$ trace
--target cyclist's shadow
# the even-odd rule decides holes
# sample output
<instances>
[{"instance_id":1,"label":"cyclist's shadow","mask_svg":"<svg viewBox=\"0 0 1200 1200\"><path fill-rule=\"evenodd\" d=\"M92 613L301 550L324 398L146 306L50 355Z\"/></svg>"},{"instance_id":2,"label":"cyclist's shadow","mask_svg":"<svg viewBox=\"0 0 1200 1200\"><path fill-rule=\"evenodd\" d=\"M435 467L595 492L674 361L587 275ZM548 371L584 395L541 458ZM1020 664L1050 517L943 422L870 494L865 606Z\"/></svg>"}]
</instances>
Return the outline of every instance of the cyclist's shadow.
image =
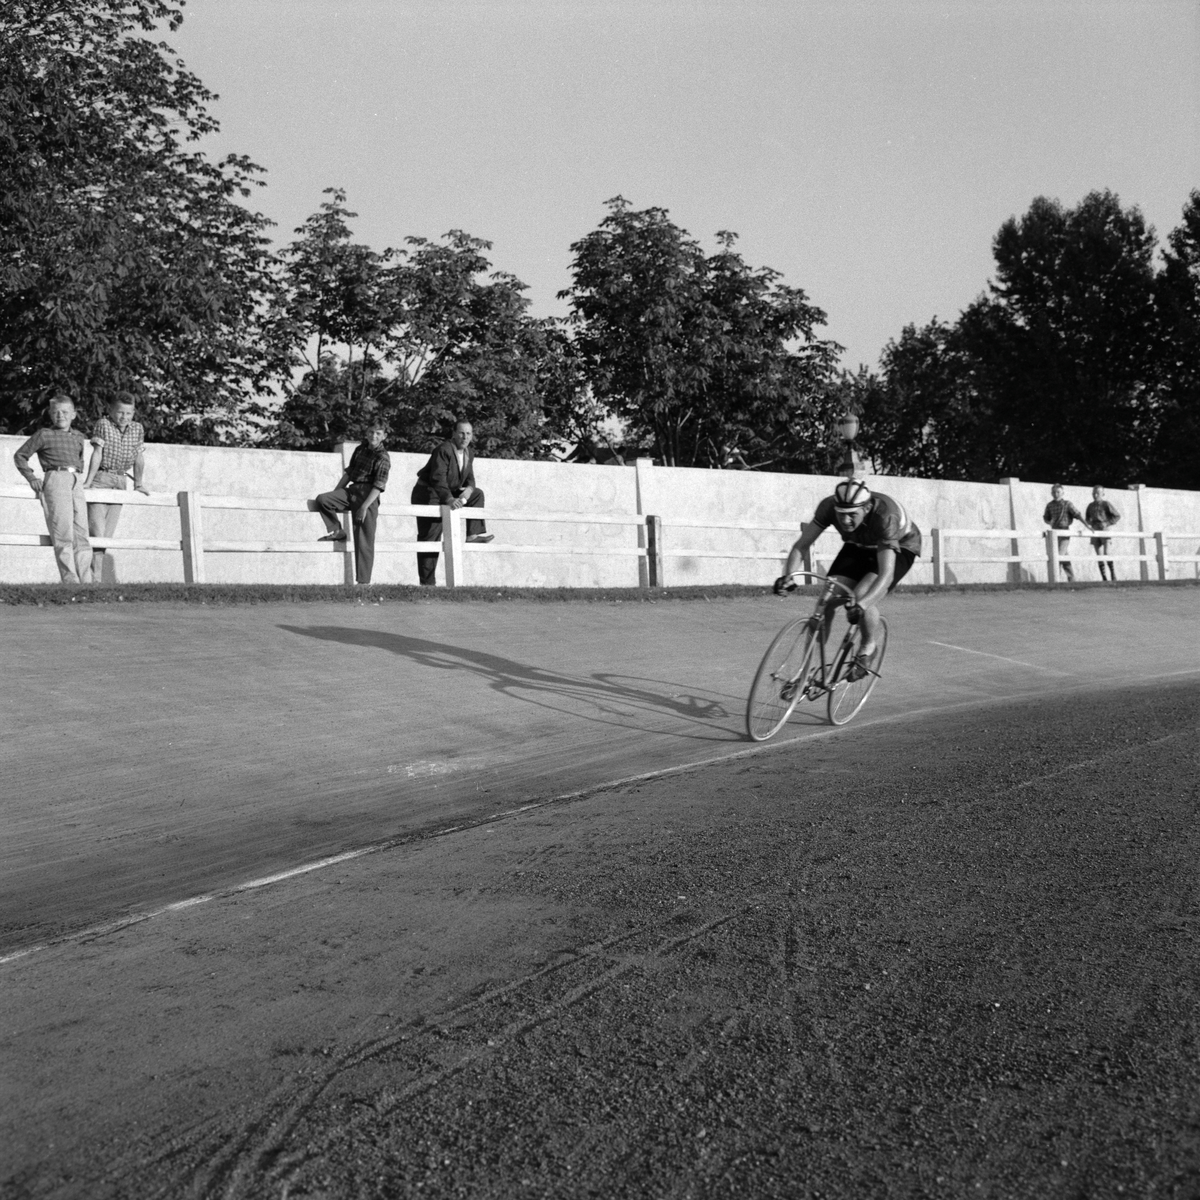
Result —
<instances>
[{"instance_id":1,"label":"cyclist's shadow","mask_svg":"<svg viewBox=\"0 0 1200 1200\"><path fill-rule=\"evenodd\" d=\"M573 676L519 662L492 653L379 630L331 626L298 626L283 624L277 627L297 635L356 646L377 648L408 659L421 666L436 670L470 670L482 677L493 691L526 703L583 716L589 720L632 728L643 728L629 723L630 709L665 712L706 729L704 735L693 729L680 735L705 740L740 740L739 734L718 724L731 716L721 700L685 692L665 694L646 685L674 686L667 681L644 679L612 673L595 673L589 676ZM552 700L556 698L561 701L573 700L594 707L598 715L580 714L578 703L569 708Z\"/></svg>"}]
</instances>

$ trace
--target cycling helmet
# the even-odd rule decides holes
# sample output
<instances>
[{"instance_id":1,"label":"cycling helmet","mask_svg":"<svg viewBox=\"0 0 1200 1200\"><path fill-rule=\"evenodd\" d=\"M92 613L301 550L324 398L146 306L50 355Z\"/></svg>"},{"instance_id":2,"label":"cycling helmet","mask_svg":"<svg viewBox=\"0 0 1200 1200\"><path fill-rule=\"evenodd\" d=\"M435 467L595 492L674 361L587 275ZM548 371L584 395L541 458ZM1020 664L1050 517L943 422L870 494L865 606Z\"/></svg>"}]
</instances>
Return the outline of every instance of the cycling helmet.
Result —
<instances>
[{"instance_id":1,"label":"cycling helmet","mask_svg":"<svg viewBox=\"0 0 1200 1200\"><path fill-rule=\"evenodd\" d=\"M836 486L834 494L834 506L837 511L853 511L867 506L872 501L872 493L863 481L851 478L841 482Z\"/></svg>"}]
</instances>

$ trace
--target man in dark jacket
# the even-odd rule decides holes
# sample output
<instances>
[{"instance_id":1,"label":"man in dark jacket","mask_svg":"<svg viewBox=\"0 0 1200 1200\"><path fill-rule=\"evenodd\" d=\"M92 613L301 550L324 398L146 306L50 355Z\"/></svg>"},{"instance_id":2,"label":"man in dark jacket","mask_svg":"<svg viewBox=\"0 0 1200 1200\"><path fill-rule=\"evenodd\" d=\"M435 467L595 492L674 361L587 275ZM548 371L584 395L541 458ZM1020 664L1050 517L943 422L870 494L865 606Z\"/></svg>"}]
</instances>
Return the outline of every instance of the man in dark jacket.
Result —
<instances>
[{"instance_id":1,"label":"man in dark jacket","mask_svg":"<svg viewBox=\"0 0 1200 1200\"><path fill-rule=\"evenodd\" d=\"M351 511L354 534L356 580L361 585L370 584L373 567L374 541L380 497L384 492L390 469L390 457L384 445L386 430L382 424L375 424L368 430L367 440L357 446L335 489L316 498L315 507L328 531L320 541L343 541L347 538L338 520L338 514Z\"/></svg>"},{"instance_id":2,"label":"man in dark jacket","mask_svg":"<svg viewBox=\"0 0 1200 1200\"><path fill-rule=\"evenodd\" d=\"M417 481L410 498L413 505L435 504L448 506L453 509L484 506L484 494L475 484L473 469L474 452L471 448L473 429L469 421L459 420L452 437L437 447L424 467L418 472ZM442 538L442 522L440 518L417 517L418 540L436 542ZM438 553L418 554L419 583L428 586L434 584ZM494 536L486 532L485 521L472 519L467 521L467 542L490 542Z\"/></svg>"}]
</instances>

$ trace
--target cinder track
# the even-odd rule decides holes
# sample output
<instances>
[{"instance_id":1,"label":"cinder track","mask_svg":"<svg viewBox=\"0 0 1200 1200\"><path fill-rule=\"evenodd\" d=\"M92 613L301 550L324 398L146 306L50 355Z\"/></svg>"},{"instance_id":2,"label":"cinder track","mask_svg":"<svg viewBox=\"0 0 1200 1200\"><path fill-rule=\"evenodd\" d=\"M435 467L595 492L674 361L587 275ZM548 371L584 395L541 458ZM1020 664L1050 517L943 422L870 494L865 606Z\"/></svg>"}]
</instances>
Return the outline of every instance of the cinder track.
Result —
<instances>
[{"instance_id":1,"label":"cinder track","mask_svg":"<svg viewBox=\"0 0 1200 1200\"><path fill-rule=\"evenodd\" d=\"M611 788L185 909L90 940L72 940L2 966L7 1024L0 1041L0 1193L17 1197L537 1196L1190 1195L1198 1188L1197 941L1198 689L1167 639L1189 615L1131 613L1116 606L1111 626L1142 617L1128 661L1089 658L1049 608L1028 662L966 667L936 647L888 665L910 681L908 708L870 704L862 723L817 739L801 724L792 745ZM894 610L893 625L962 646L983 623L992 655L1021 657L1005 626L987 613L950 631L940 599Z\"/></svg>"},{"instance_id":2,"label":"cinder track","mask_svg":"<svg viewBox=\"0 0 1200 1200\"><path fill-rule=\"evenodd\" d=\"M648 605L592 604L341 605L214 608L168 605L0 610L0 667L21 684L0 698L6 730L0 764L7 791L0 855L0 954L148 911L366 845L425 834L548 797L745 749L741 713L757 661L778 626L810 602L752 599ZM889 601L895 633L886 676L859 719L871 720L976 701L1127 683L1200 668L1193 589L900 595ZM803 707L779 738L803 738L828 727Z\"/></svg>"}]
</instances>

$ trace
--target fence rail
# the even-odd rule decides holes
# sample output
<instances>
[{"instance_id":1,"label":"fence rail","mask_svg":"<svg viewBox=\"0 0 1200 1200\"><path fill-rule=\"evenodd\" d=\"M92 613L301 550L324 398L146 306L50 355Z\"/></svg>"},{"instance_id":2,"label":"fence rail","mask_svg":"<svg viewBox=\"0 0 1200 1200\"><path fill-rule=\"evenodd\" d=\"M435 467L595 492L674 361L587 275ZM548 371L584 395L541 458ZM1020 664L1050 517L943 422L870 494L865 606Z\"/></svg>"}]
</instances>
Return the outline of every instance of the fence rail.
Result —
<instances>
[{"instance_id":1,"label":"fence rail","mask_svg":"<svg viewBox=\"0 0 1200 1200\"><path fill-rule=\"evenodd\" d=\"M640 576L652 586L666 586L666 561L690 558L780 562L797 535L796 525L715 520L687 517L669 519L647 514L601 514L585 512L525 512L503 509L381 503L380 516L433 518L442 522L441 541L376 541L376 553L442 553L448 587L464 584L464 554L539 554L604 556L635 559L646 564ZM179 513L179 538L90 538L94 548L163 551L182 555L185 582L206 582L206 554L268 553L341 554L345 582L354 583L353 533L350 513L343 514L344 542L275 539L231 540L205 537L204 511L315 512L314 501L291 497L214 496L194 491L146 494L121 490L88 489L84 496L91 502L176 509ZM1200 554L1172 553L1170 541L1200 542L1200 533L1105 530L1103 534L1048 530L934 528L930 532L934 585L944 585L947 564L1019 564L1045 560L1048 581L1059 583L1063 557L1058 548L1059 537L1125 539L1141 543L1140 553L1102 555L1107 560L1156 565L1158 578L1165 581L1171 564L1200 564ZM637 546L494 543L467 543L463 522L478 518L500 523L630 526L637 531ZM664 538L664 526L672 531L719 530L782 534L778 549L746 549L675 546ZM949 545L956 540L1008 541L1010 553L988 555L951 553ZM47 547L52 543L46 534L0 533L0 546ZM28 487L0 487L0 500L37 501ZM810 552L804 565L811 570L815 561L828 562L833 555ZM1020 542L1042 541L1039 553L1021 553Z\"/></svg>"}]
</instances>

